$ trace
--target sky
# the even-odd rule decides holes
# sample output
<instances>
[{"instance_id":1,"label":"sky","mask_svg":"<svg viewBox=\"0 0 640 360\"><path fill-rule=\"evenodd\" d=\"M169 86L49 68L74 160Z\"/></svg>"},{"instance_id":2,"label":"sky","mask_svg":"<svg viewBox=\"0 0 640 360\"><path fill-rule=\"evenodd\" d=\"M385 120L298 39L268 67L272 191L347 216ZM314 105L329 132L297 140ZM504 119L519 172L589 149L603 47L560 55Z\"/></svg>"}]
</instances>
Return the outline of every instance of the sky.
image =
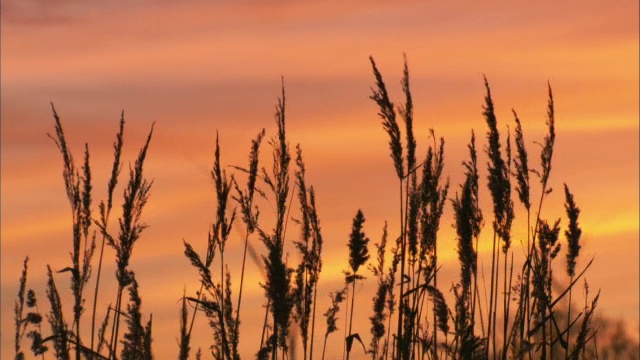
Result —
<instances>
[{"instance_id":1,"label":"sky","mask_svg":"<svg viewBox=\"0 0 640 360\"><path fill-rule=\"evenodd\" d=\"M29 284L44 304L46 265L62 270L69 262L71 219L61 176L62 160L48 134L55 130L50 102L60 115L71 149L79 161L85 142L90 146L96 200L105 198L114 140L122 110L126 119L124 154L125 168L134 160L151 126L156 123L144 172L154 183L143 219L149 226L135 246L130 265L139 280L145 316L153 313L155 352L159 359L177 355L179 299L197 291L198 275L184 255L183 239L204 250L209 225L215 220L215 194L210 176L217 132L220 140L222 162L231 173L231 165L245 166L252 138L265 127L268 139L275 134L274 110L284 82L287 105L287 133L290 144L302 144L309 182L315 187L325 242L318 309L326 309L330 292L339 288L347 265L347 242L353 216L361 208L366 216L365 230L373 242L379 240L386 220L391 234L398 232L396 178L375 104L369 98L374 81L368 57L373 55L394 100L400 103L403 54L407 56L411 79L419 157L426 154L431 129L445 140L445 172L455 192L462 181L466 147L473 129L483 150L486 128L482 115L485 75L490 84L501 131L514 127L512 108L518 112L533 159L538 167L538 145L544 139L548 83L552 87L556 108L556 145L550 182L554 190L543 206L542 217L552 220L564 216L562 186L568 183L581 210L582 246L578 267L596 258L586 277L593 295L600 288L599 314L626 319L634 331L639 330L639 220L638 1L489 2L341 1L305 2L283 1L85 1L2 0L1 9L1 275L2 358L13 356L13 308L23 259L29 255ZM244 357L255 354L264 301L259 266L249 263L240 343ZM451 206L447 206L440 226L442 275L456 281L457 263ZM98 301L99 317L115 297L113 250L106 249L102 296ZM244 230L238 225L227 248L230 269L239 269ZM199 318L194 348L211 345L205 320ZM368 334L369 305L357 308L360 332ZM367 305L376 284L370 277L357 292ZM517 203L515 226L521 239L526 227L522 207ZM480 194L486 218L492 213L485 182ZM68 292L67 278L62 273L55 276L62 293ZM292 222L287 238L294 241L300 232ZM486 179L486 156L480 154L481 176ZM127 174L124 170L116 193L120 199ZM261 203L267 222L274 205ZM328 351L328 358L341 356L341 345ZM317 332L324 333L324 319L319 315ZM293 262L297 257L291 244L287 249ZM270 160L266 145L261 160ZM265 251L253 238L257 253ZM481 239L490 237L488 225Z\"/></svg>"}]
</instances>

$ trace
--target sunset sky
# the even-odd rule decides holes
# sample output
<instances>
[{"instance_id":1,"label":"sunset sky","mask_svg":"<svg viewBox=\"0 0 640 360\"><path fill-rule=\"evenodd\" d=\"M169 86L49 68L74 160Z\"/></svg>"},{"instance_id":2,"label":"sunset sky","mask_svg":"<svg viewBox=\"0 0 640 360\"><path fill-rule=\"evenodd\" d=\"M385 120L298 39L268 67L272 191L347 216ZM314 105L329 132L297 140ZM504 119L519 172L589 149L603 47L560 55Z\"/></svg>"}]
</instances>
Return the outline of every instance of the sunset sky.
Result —
<instances>
[{"instance_id":1,"label":"sunset sky","mask_svg":"<svg viewBox=\"0 0 640 360\"><path fill-rule=\"evenodd\" d=\"M106 185L112 162L112 148L121 111L125 110L124 167L116 193L121 198L129 161L133 162L153 122L156 126L144 171L154 183L143 219L149 226L135 247L130 264L140 284L145 316L153 312L154 350L158 359L177 356L179 300L185 288L189 295L197 291L198 275L184 255L183 238L203 252L209 225L215 220L215 195L210 173L218 130L223 164L245 166L252 138L264 127L269 138L275 134L274 111L282 80L286 88L288 138L291 145L302 144L309 182L315 186L325 245L319 291L318 333L324 334L324 317L329 292L339 288L347 265L347 242L353 216L361 208L367 219L364 230L373 241L379 241L385 219L394 238L398 233L397 182L375 103L369 99L374 81L368 57L373 55L394 99L400 104L403 52L409 60L419 158L431 143L429 128L445 139L445 175L450 178L452 197L462 181L466 147L474 128L481 150L485 145L483 74L490 82L501 132L515 125L511 108L519 113L533 166L538 167L539 142L544 138L548 81L553 89L556 107L556 145L550 182L554 190L543 208L542 218L564 218L562 183L568 183L582 212L583 245L578 268L596 257L587 277L592 295L601 290L598 314L625 319L637 332L639 320L639 47L638 1L493 1L489 2L435 1L224 1L220 0L164 1L83 1L3 0L1 6L1 278L2 358L13 357L13 309L23 258L30 256L28 286L34 288L44 312L46 264L60 270L70 264L71 216L63 185L61 157L47 133L55 132L50 102L54 103L78 163L86 141L91 149L95 203L106 198ZM250 262L240 343L243 357L251 357L258 349L263 300L260 269ZM440 231L439 260L450 283L456 281L458 268L451 206L447 204ZM102 297L98 304L99 317L115 297L113 250L107 247ZM376 281L370 277L360 289L360 333L369 336L370 300ZM239 272L244 228L239 225L226 249L232 273ZM192 347L207 349L212 340L203 317ZM516 239L526 233L526 214L516 200ZM485 181L480 199L487 220L493 215ZM290 240L298 239L299 229L290 224L288 250L292 263L298 259ZM57 274L58 289L68 294L68 275ZM486 180L486 155L480 155L481 177ZM491 241L489 220L480 240ZM267 221L273 205L262 203L262 211ZM343 347L328 350L327 359L339 356ZM268 145L263 147L261 160L270 161ZM263 246L253 238L256 251L264 252ZM518 239L515 253L522 255Z\"/></svg>"}]
</instances>

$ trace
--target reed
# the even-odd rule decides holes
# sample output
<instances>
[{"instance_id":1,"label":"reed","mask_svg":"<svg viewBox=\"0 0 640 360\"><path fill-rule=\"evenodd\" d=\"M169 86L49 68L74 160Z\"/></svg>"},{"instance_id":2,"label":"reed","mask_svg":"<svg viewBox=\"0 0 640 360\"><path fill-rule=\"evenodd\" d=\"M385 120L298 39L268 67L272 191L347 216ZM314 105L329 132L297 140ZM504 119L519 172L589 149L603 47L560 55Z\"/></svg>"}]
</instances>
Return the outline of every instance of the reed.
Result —
<instances>
[{"instance_id":1,"label":"reed","mask_svg":"<svg viewBox=\"0 0 640 360\"><path fill-rule=\"evenodd\" d=\"M458 239L457 250L460 267L460 284L454 290L456 302L455 332L457 337L454 350L460 358L468 357L468 355L477 356L484 351L482 339L475 336L475 307L477 284L477 245L474 246L480 234L482 223L482 216L478 200L478 177L476 161L475 140L473 131L469 147L471 160L463 162L465 169L465 180L460 189L461 193L451 200L455 216L456 231Z\"/></svg>"},{"instance_id":2,"label":"reed","mask_svg":"<svg viewBox=\"0 0 640 360\"><path fill-rule=\"evenodd\" d=\"M317 294L317 286L322 266L321 256L323 240L315 203L315 194L312 186L308 188L305 178L305 167L300 144L296 148L296 162L298 169L295 174L300 206L300 213L302 218L299 222L301 229L301 240L293 242L301 256L301 260L296 269L294 296L295 311L294 316L298 322L301 332L304 360L313 358L313 342L315 326L315 314ZM311 336L309 339L309 328L311 328Z\"/></svg>"},{"instance_id":3,"label":"reed","mask_svg":"<svg viewBox=\"0 0 640 360\"><path fill-rule=\"evenodd\" d=\"M570 191L568 186L564 183L565 203L565 209L569 222L568 229L564 231L567 241L567 252L566 256L567 260L567 273L569 276L572 284L575 276L576 259L578 258L581 247L580 244L580 239L582 232L578 222L580 211L575 202L573 195ZM567 338L566 342L570 344L571 327L572 319L571 315L572 301L572 286L569 290L567 312ZM568 358L568 346L565 350L565 358Z\"/></svg>"},{"instance_id":4,"label":"reed","mask_svg":"<svg viewBox=\"0 0 640 360\"><path fill-rule=\"evenodd\" d=\"M142 212L148 200L152 183L145 178L143 171L143 167L147 152L153 133L153 124L146 141L141 149L133 167L129 168L129 180L124 192L124 196L122 208L122 216L119 220L119 233L117 238L110 235L105 228L100 228L110 246L116 251L116 277L118 285L110 346L112 356L116 357L120 320L122 312L122 296L125 288L133 283L133 273L128 268L134 245L148 226L141 219Z\"/></svg>"},{"instance_id":5,"label":"reed","mask_svg":"<svg viewBox=\"0 0 640 360\"><path fill-rule=\"evenodd\" d=\"M363 225L365 221L364 215L362 211L358 210L354 218L348 244L349 252L349 260L350 270L345 273L345 287L351 286L352 288L348 335L345 340L346 342L346 359L349 360L353 342L357 340L362 343L362 341L358 333L353 333L353 317L355 302L355 291L357 280L364 280L364 277L358 273L359 268L367 262L370 256L368 252L368 245L369 239L365 234L363 230Z\"/></svg>"},{"instance_id":6,"label":"reed","mask_svg":"<svg viewBox=\"0 0 640 360\"><path fill-rule=\"evenodd\" d=\"M96 314L102 268L105 244L106 242L106 233L113 204L113 193L118 182L118 178L122 167L121 158L123 143L124 126L125 122L124 117L124 110L120 118L119 129L113 146L114 150L114 160L110 178L108 184L108 189L107 202L101 201L99 205L100 216L97 225L101 231L101 240L100 253L98 261L98 267L96 277L96 283L94 289L94 294L92 311L91 330L91 342L90 347L93 352L94 346ZM104 323L109 322L106 316ZM100 354L100 348L96 351ZM104 328L102 333L104 336Z\"/></svg>"},{"instance_id":7,"label":"reed","mask_svg":"<svg viewBox=\"0 0 640 360\"><path fill-rule=\"evenodd\" d=\"M273 333L269 342L271 356L273 360L277 359L278 347L284 356L287 350L286 340L289 333L290 318L293 308L293 298L291 290L291 275L293 270L287 266L283 258L284 244L284 237L286 229L287 199L289 195L289 165L291 160L288 142L286 138L285 119L285 107L286 103L284 85L281 96L278 100L275 117L278 130L277 135L269 142L273 150L272 157L272 169L270 174L263 166L262 171L263 179L273 195L276 203L276 223L271 235L259 228L260 237L267 250L267 255L263 255L262 259L266 272L266 282L262 285L265 290L270 306L273 324Z\"/></svg>"},{"instance_id":8,"label":"reed","mask_svg":"<svg viewBox=\"0 0 640 360\"><path fill-rule=\"evenodd\" d=\"M261 143L265 133L263 128L252 142L251 150L249 158L249 169L239 169L249 174L245 191L241 190L236 181L234 182L237 196L233 198L240 206L242 215L242 219L246 227L246 232L244 242L244 248L242 260L242 264L236 312L235 324L239 331L240 323L240 313L246 261L246 257L249 244L249 237L256 231L259 215L259 210L253 205L254 196L256 189L256 181L258 176L259 160L259 151ZM239 334L236 335L237 342L233 345L238 348Z\"/></svg>"}]
</instances>

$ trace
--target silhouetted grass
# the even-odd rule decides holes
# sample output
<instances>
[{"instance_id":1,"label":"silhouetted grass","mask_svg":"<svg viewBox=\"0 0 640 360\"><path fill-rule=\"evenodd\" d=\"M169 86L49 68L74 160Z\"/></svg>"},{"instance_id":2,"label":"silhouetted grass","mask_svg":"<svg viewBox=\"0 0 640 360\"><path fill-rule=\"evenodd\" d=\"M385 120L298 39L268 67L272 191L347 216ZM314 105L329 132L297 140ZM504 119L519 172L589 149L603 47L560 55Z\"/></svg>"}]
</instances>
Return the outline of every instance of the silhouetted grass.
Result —
<instances>
[{"instance_id":1,"label":"silhouetted grass","mask_svg":"<svg viewBox=\"0 0 640 360\"><path fill-rule=\"evenodd\" d=\"M520 359L583 358L597 347L593 321L599 294L590 299L585 281L584 307L577 315L572 315L573 289L594 260L578 270L577 260L581 247L580 210L568 186L564 186L566 218L566 270L570 284L555 291L554 262L560 253L561 221L542 214L544 199L551 194L551 174L555 137L555 115L552 91L548 85L547 132L540 146L540 166L533 168L522 124L515 111L515 150L512 157L510 131L502 138L489 83L484 79L486 91L482 115L487 127L485 153L487 157L486 182L492 200L491 239L479 237L485 226L479 196L481 186L475 133L472 129L468 160L463 161L464 180L449 199L449 181L444 175L444 138L437 138L433 129L427 135L415 132L414 105L406 56L401 83L404 104L394 105L374 59L370 57L375 83L370 97L375 103L385 131L395 174L398 178L398 201L388 206L399 210L399 228L388 229L385 221L381 241L375 245L375 264L368 265L376 280L370 320L369 351L354 319L355 308L366 300L356 300L356 283L368 286L360 269L369 261L368 238L363 231L364 213L357 210L348 241L349 269L345 275L345 287L330 294L331 305L324 314L326 322L321 355L323 360L330 335L338 330L341 303L346 300L344 339L335 343L344 346L346 360L351 357L355 340L372 359ZM291 169L292 155L285 124L286 106L284 86L275 108L276 133L268 142L271 148L270 162L260 162L260 146L266 133L263 129L251 143L248 168L230 167L248 177L245 187L239 185L233 173L223 164L217 132L211 176L215 187L216 215L206 240L206 251L200 255L186 239L184 254L200 275L200 289L192 296L183 293L179 314L178 358L187 360L195 347L195 359L201 359L202 351L192 343L195 318L199 312L207 318L211 334L210 355L217 359L240 360L241 308L247 252L263 271L262 283L266 306L258 359L293 359L300 342L304 359L313 360L316 310L322 263L323 240L314 187L307 180L301 145L295 146L295 169ZM46 317L51 333L44 335L35 292L27 287L27 258L24 263L15 306L15 359L26 358L21 344L25 335L31 339L33 354L40 357L49 352L57 359L152 359L152 318L144 319L138 281L129 264L136 243L147 226L141 219L153 185L142 171L153 132L153 125L134 164L129 169L117 235L112 235L109 220L121 166L124 128L123 114L113 147L114 159L107 187L107 200L99 203L97 217L93 213L94 190L88 144L84 148L82 165L76 166L60 120L54 108L55 136L51 136L63 158L63 179L73 221L70 264L56 272L48 265L46 293L49 307ZM448 203L453 211L460 280L451 285L438 283L439 228ZM95 324L105 243L115 250L117 290L113 308L109 306L98 329ZM84 291L91 277L97 235L102 237L93 299L90 340L82 339L82 314L87 311ZM225 261L227 241L231 241L237 212L245 227L241 269L230 269ZM526 212L526 239L513 238L515 213L512 190L512 175L518 200ZM65 314L55 275L70 275L72 314ZM255 194L273 205L273 224L265 226ZM290 218L299 228L298 238L287 241L287 225ZM492 241L490 261L479 252L480 241ZM526 245L523 259L517 259L511 245L517 240ZM416 154L418 138L430 139L423 158ZM232 295L232 274L241 271L237 298ZM478 263L491 264L487 280ZM290 247L297 252L297 260L286 257ZM451 293L455 304L448 305L446 294ZM259 240L262 247L256 250L251 240ZM537 175L540 183L531 182L530 173ZM515 263L523 266L514 275ZM537 206L532 200L539 190ZM531 222L531 208L537 209ZM405 123L401 130L398 117Z\"/></svg>"},{"instance_id":2,"label":"silhouetted grass","mask_svg":"<svg viewBox=\"0 0 640 360\"><path fill-rule=\"evenodd\" d=\"M63 178L66 194L71 208L72 236L71 264L55 272L48 264L46 293L50 309L46 317L50 326L50 335L45 335L40 325L41 314L38 310L35 294L31 289L27 294L26 307L36 309L23 318L24 290L22 286L16 311L16 357L23 356L18 344L28 323L33 329L27 334L32 340L32 350L35 355L45 355L49 348L46 344L52 342L54 355L57 359L96 359L117 359L117 344L122 341L125 345L121 358L151 359L151 322L142 328L141 303L133 273L128 266L134 245L147 225L142 222L141 217L149 195L151 184L143 175L144 162L153 131L153 127L134 165L129 171L130 179L124 192L123 213L119 221L119 236L112 236L108 228L108 220L113 202L113 194L121 166L120 160L123 142L124 116L120 119L120 128L114 144L114 164L108 184L108 200L99 204L100 218L95 220L92 209L93 189L89 147L85 143L83 162L80 168L76 166L58 114L52 104L56 135L49 135L60 152L63 162ZM116 250L116 257L118 288L114 313L111 323L111 335L107 341L106 333L109 322L110 307L98 332L99 343L94 348L95 323L104 246L105 242ZM84 291L92 274L96 235L99 231L102 236L102 242L92 308L91 337L89 341L84 341L81 336L82 314L86 311ZM72 317L66 316L54 274L69 274L72 299ZM122 305L122 292L128 286L131 302L127 309L126 321L128 325L128 332L121 338L118 331ZM107 347L108 354L102 354L103 346ZM26 279L26 261L25 270L22 284Z\"/></svg>"},{"instance_id":3,"label":"silhouetted grass","mask_svg":"<svg viewBox=\"0 0 640 360\"><path fill-rule=\"evenodd\" d=\"M355 300L355 288L357 280L364 280L364 277L358 274L358 269L367 262L370 256L368 252L368 246L369 238L364 234L363 225L365 221L364 215L361 210L358 210L354 218L351 232L348 243L349 251L349 260L350 270L345 273L345 287L352 286L351 303L351 310L349 320L349 327L348 334L345 340L347 348L346 359L349 359L354 338L363 343L358 333L353 333L353 316Z\"/></svg>"}]
</instances>

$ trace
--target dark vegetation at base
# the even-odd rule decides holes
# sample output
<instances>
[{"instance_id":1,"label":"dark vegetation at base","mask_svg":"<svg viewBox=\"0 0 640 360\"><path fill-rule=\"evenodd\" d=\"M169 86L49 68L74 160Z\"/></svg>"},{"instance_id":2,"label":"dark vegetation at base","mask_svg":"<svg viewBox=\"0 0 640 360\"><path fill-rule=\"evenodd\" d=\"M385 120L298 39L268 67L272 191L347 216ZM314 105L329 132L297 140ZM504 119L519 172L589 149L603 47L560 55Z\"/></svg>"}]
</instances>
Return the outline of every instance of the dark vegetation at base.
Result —
<instances>
[{"instance_id":1,"label":"dark vegetation at base","mask_svg":"<svg viewBox=\"0 0 640 360\"><path fill-rule=\"evenodd\" d=\"M600 293L592 294L583 278L593 259L583 268L575 268L581 245L580 210L568 186L564 185L566 225L562 231L560 219L543 218L543 203L551 193L550 174L552 169L555 134L554 99L549 85L546 123L548 132L542 141L538 166L531 163L522 126L514 110L514 150L510 132L500 134L488 80L483 111L486 124L487 181L493 206L491 214L481 213L478 194L480 178L475 133L471 131L468 160L462 163L466 180L453 189L443 176L445 141L431 132L432 143L419 158L413 127L413 103L406 57L401 81L404 98L398 105L391 101L380 71L371 57L375 81L371 95L389 139L390 155L398 181L396 209L400 227L390 230L385 223L382 237L371 250L365 228L365 214L357 209L348 243L349 258L344 287L330 293L331 307L324 312L326 327L321 351L315 348L318 289L322 267L323 234L313 186L306 181L302 147L297 144L294 156L286 134L285 120L286 108L284 85L276 106L277 134L268 140L272 161L263 166L259 162L265 131L261 130L251 144L248 167L232 167L247 179L243 185L223 168L217 136L212 176L218 205L203 255L185 240L185 255L198 272L201 286L195 294L184 294L180 310L179 359L201 358L203 350L192 351L191 337L195 316L206 316L214 342L205 350L217 359L239 359L242 293L247 253L252 253L251 242L261 241L258 260L264 271L265 312L260 348L256 350L257 359L295 358L299 341L303 359L324 358L327 342L338 329L338 315L349 319L343 330L343 358L368 356L374 359L529 359L638 358L638 344L628 338L622 326L596 318L595 313ZM73 217L71 263L56 272L48 265L47 299L49 311L44 313L32 289L27 289L27 258L24 263L15 310L15 359L24 359L23 337L28 336L35 357L53 356L58 359L152 359L152 315L144 316L135 271L128 266L134 246L147 226L141 219L152 185L142 172L154 126L129 171L116 233L109 230L114 191L120 178L124 132L124 114L114 144L114 157L106 201L101 201L94 212L89 148L86 144L82 165L78 168L68 147L60 118L54 108L55 134L51 136L63 158L63 181ZM449 205L454 211L460 278L451 289L455 302L447 303L443 293L451 287L438 282L438 232L443 211ZM363 269L369 269L377 286L373 302L370 334L353 333L356 282L367 281ZM117 295L98 324L96 310L105 244L116 252ZM225 247L232 229L240 220L246 229L241 269L230 269L225 262ZM492 233L491 270L478 271L478 248L481 231ZM282 256L290 219L298 229L300 236L293 244L301 261L294 265ZM74 311L64 314L56 279L69 277ZM273 202L276 215L273 224L264 224L254 198L258 196ZM526 239L513 239L512 223L518 208L527 220ZM565 271L571 282L559 291L554 286L554 271ZM526 244L525 258L518 262L511 247L513 240ZM86 287L96 267L96 287L87 295ZM90 338L82 338L81 326L90 326ZM232 280L239 282L237 298L231 291ZM292 327L296 327L301 339L293 338ZM91 321L82 319L89 309ZM564 247L564 260L558 256Z\"/></svg>"}]
</instances>

